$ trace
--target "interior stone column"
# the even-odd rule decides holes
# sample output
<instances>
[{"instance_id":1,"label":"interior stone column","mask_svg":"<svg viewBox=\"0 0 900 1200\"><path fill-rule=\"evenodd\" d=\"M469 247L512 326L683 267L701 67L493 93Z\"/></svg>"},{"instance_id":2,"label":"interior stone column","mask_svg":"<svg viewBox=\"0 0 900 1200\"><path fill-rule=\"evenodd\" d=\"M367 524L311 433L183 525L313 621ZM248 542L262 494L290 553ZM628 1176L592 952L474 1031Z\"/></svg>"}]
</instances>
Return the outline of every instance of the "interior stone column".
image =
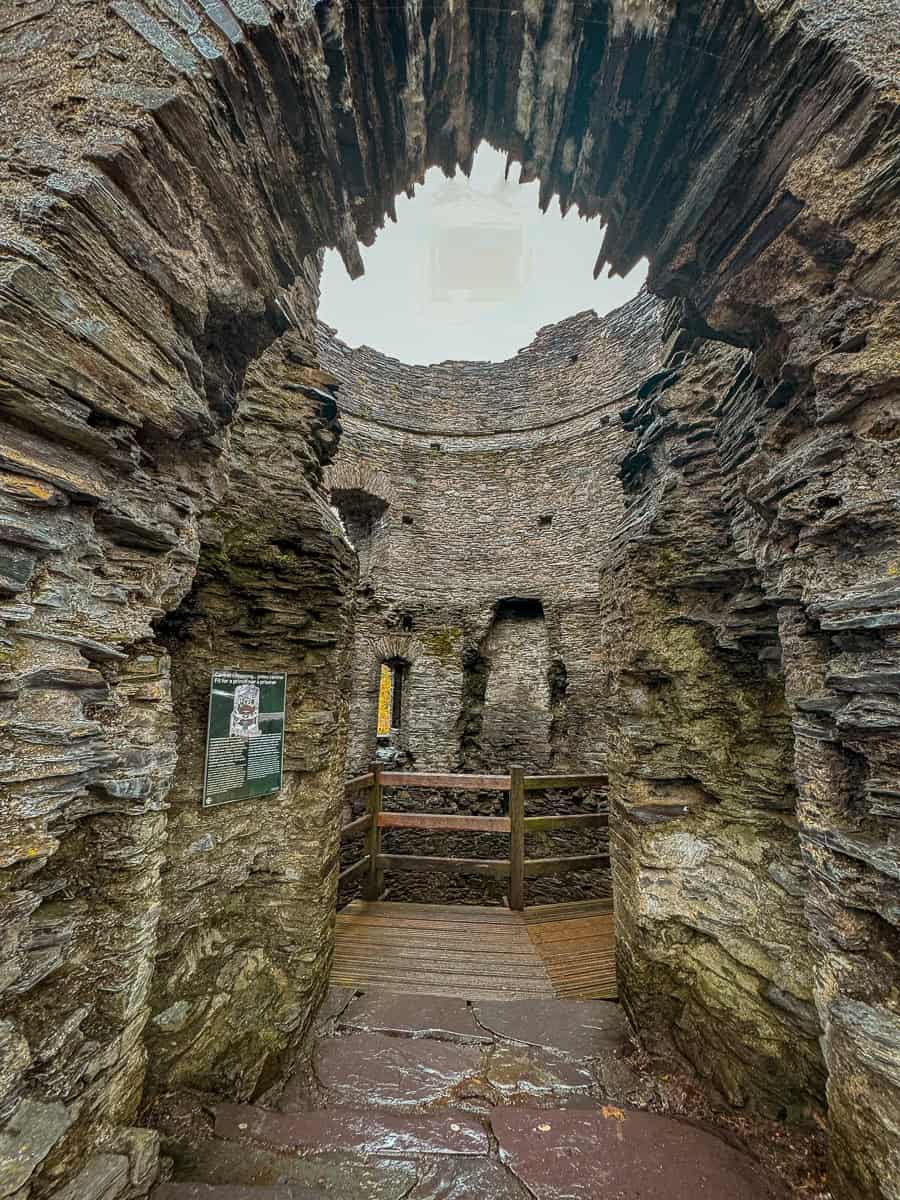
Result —
<instances>
[{"instance_id":1,"label":"interior stone column","mask_svg":"<svg viewBox=\"0 0 900 1200\"><path fill-rule=\"evenodd\" d=\"M619 975L623 999L648 1045L681 1054L731 1103L800 1119L823 1107L824 1075L803 902L807 887L797 827L792 734L784 695L775 612L762 598L751 567L740 561L730 538L714 431L717 410L745 356L721 347L707 347L685 365L652 378L624 417L639 439L623 468L627 509L620 537L620 556L606 577L610 604L619 608L607 631L607 649L618 678L610 703L611 832Z\"/></svg>"},{"instance_id":2,"label":"interior stone column","mask_svg":"<svg viewBox=\"0 0 900 1200\"><path fill-rule=\"evenodd\" d=\"M277 1079L283 1056L299 1043L327 985L334 914L347 723L350 630L356 557L323 496L322 469L337 444L336 406L310 344L296 332L282 336L249 371L224 455L222 495L204 526L204 547L194 588L162 630L171 654L179 755L169 819L158 956L147 1036L150 1074L155 1086L182 1083L243 1099ZM207 708L211 671L227 668L287 672L283 787L276 795L214 807L202 807Z\"/></svg>"}]
</instances>

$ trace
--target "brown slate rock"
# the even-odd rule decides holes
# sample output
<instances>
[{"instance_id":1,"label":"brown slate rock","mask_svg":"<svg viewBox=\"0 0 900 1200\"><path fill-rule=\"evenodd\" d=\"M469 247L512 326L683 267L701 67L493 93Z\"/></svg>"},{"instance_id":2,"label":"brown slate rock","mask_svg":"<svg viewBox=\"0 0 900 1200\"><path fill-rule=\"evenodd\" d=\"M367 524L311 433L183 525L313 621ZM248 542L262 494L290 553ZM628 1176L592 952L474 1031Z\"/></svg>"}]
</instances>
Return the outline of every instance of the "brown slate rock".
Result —
<instances>
[{"instance_id":1,"label":"brown slate rock","mask_svg":"<svg viewBox=\"0 0 900 1200\"><path fill-rule=\"evenodd\" d=\"M589 1097L593 1081L590 1070L543 1048L537 1047L502 1044L491 1048L487 1053L485 1074L490 1085L507 1100L517 1096L549 1099L559 1102L564 1098Z\"/></svg>"},{"instance_id":2,"label":"brown slate rock","mask_svg":"<svg viewBox=\"0 0 900 1200\"><path fill-rule=\"evenodd\" d=\"M251 1138L271 1145L316 1153L342 1151L401 1157L418 1154L486 1155L488 1151L488 1137L482 1125L465 1113L445 1109L438 1115L398 1115L351 1109L339 1109L293 1116L272 1113L247 1105L226 1104L216 1107L215 1135L227 1138Z\"/></svg>"},{"instance_id":3,"label":"brown slate rock","mask_svg":"<svg viewBox=\"0 0 900 1200\"><path fill-rule=\"evenodd\" d=\"M321 1042L315 1060L316 1075L326 1094L326 1104L413 1108L442 1100L450 1100L455 1090L468 1078L478 1073L480 1065L480 1048L424 1039L397 1038L374 1033L353 1035Z\"/></svg>"},{"instance_id":4,"label":"brown slate rock","mask_svg":"<svg viewBox=\"0 0 900 1200\"><path fill-rule=\"evenodd\" d=\"M328 990L316 1016L316 1031L319 1036L330 1036L334 1028L342 1023L340 1019L355 995L353 988L332 986Z\"/></svg>"},{"instance_id":5,"label":"brown slate rock","mask_svg":"<svg viewBox=\"0 0 900 1200\"><path fill-rule=\"evenodd\" d=\"M175 1159L175 1179L211 1184L263 1188L290 1188L291 1200L318 1200L321 1196L334 1200L405 1200L418 1177L416 1162L409 1159L369 1158L359 1155L332 1153L306 1158L267 1149L257 1145L206 1138L168 1141L164 1149ZM451 1160L457 1163L470 1161L464 1158Z\"/></svg>"},{"instance_id":6,"label":"brown slate rock","mask_svg":"<svg viewBox=\"0 0 900 1200\"><path fill-rule=\"evenodd\" d=\"M295 1200L295 1194L291 1188L285 1187L263 1188L226 1185L211 1185L203 1183L166 1183L155 1189L151 1196L151 1200Z\"/></svg>"},{"instance_id":7,"label":"brown slate rock","mask_svg":"<svg viewBox=\"0 0 900 1200\"><path fill-rule=\"evenodd\" d=\"M59 1200L120 1200L128 1187L129 1177L129 1160L125 1155L99 1154L90 1159L81 1171L66 1185L55 1193Z\"/></svg>"},{"instance_id":8,"label":"brown slate rock","mask_svg":"<svg viewBox=\"0 0 900 1200\"><path fill-rule=\"evenodd\" d=\"M398 1034L435 1039L484 1043L491 1041L491 1035L477 1026L472 1008L464 1000L453 997L421 996L409 996L387 993L369 993L355 1000L337 1021L337 1028L377 1033Z\"/></svg>"},{"instance_id":9,"label":"brown slate rock","mask_svg":"<svg viewBox=\"0 0 900 1200\"><path fill-rule=\"evenodd\" d=\"M505 1002L477 1002L475 1006L476 1017L483 1027L502 1039L546 1048L559 1054L579 1060L595 1058L622 1051L629 1043L630 1031L624 1012L618 1005L605 1001L578 1001L530 999Z\"/></svg>"},{"instance_id":10,"label":"brown slate rock","mask_svg":"<svg viewBox=\"0 0 900 1200\"><path fill-rule=\"evenodd\" d=\"M747 1157L710 1134L673 1118L610 1106L595 1113L504 1108L493 1110L490 1123L499 1143L501 1158L532 1194L543 1200L603 1200L628 1196L628 1200L770 1200L786 1200L787 1194L778 1182L764 1176Z\"/></svg>"},{"instance_id":11,"label":"brown slate rock","mask_svg":"<svg viewBox=\"0 0 900 1200\"><path fill-rule=\"evenodd\" d=\"M500 1163L493 1160L446 1158L425 1163L421 1166L417 1185L404 1200L502 1200L527 1200L528 1194L518 1183L513 1175Z\"/></svg>"}]
</instances>

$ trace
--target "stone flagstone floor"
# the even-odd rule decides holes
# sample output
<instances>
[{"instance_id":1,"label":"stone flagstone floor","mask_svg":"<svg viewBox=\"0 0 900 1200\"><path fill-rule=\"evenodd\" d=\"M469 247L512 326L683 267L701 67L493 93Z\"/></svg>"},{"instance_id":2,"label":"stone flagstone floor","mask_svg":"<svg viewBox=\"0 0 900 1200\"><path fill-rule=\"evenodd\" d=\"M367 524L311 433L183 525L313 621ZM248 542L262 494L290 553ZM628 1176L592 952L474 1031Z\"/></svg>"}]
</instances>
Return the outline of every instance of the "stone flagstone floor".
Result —
<instances>
[{"instance_id":1,"label":"stone flagstone floor","mask_svg":"<svg viewBox=\"0 0 900 1200\"><path fill-rule=\"evenodd\" d=\"M653 1078L636 1070L634 1048L622 1009L612 1002L555 1000L477 1001L332 989L324 1006L310 1059L279 1094L264 1105L220 1104L213 1106L214 1126L186 1131L171 1114L164 1143L175 1164L174 1179L157 1187L152 1200L645 1200L783 1200L791 1193L752 1158L707 1129L649 1109L657 1093Z\"/></svg>"}]
</instances>

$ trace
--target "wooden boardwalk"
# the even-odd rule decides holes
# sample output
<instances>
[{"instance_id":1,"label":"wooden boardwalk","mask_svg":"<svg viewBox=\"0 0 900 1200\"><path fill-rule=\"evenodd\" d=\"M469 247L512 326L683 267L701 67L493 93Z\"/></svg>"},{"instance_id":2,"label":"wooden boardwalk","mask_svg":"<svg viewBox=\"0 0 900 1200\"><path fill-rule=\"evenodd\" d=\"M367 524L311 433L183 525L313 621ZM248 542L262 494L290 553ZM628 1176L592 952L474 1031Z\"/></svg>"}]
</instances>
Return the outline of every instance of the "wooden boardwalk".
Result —
<instances>
[{"instance_id":1,"label":"wooden boardwalk","mask_svg":"<svg viewBox=\"0 0 900 1200\"><path fill-rule=\"evenodd\" d=\"M498 907L353 901L337 915L335 955L331 979L334 985L425 995L456 996L468 999L509 999L551 997L574 999L614 999L617 995L615 971L612 902L608 899L531 907L520 913Z\"/></svg>"}]
</instances>

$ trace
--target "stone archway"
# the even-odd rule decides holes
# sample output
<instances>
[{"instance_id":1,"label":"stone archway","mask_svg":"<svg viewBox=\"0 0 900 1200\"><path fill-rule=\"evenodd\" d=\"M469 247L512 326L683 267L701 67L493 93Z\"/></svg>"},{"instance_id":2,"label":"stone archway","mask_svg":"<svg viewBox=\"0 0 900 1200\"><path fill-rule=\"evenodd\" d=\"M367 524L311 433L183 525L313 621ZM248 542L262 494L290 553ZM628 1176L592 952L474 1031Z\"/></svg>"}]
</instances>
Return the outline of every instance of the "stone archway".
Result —
<instances>
[{"instance_id":1,"label":"stone archway","mask_svg":"<svg viewBox=\"0 0 900 1200\"><path fill-rule=\"evenodd\" d=\"M896 65L882 35L897 19L891 0L854 6L847 18L768 3L528 3L512 10L452 3L373 6L238 0L209 17L186 4L21 4L0 23L4 176L0 231L4 528L8 789L8 1071L0 1103L36 1147L20 1178L45 1195L138 1110L157 929L166 802L176 769L169 666L154 626L189 593L197 572L201 523L220 500L222 437L262 351L303 320L288 289L316 289L311 254L335 244L358 271L357 240L371 240L397 194L432 164L465 166L483 136L513 152L550 198L609 219L600 259L621 271L649 253L652 290L674 299L671 348L709 334L753 353L717 432L732 493L732 529L778 621L795 736L801 841L809 868L817 1011L823 1031L837 1186L844 1196L886 1196L894 1185L889 1128L897 1113L889 1050L897 1045L895 842L898 719L892 673L896 624L897 310ZM296 445L301 460L317 433Z\"/></svg>"}]
</instances>

